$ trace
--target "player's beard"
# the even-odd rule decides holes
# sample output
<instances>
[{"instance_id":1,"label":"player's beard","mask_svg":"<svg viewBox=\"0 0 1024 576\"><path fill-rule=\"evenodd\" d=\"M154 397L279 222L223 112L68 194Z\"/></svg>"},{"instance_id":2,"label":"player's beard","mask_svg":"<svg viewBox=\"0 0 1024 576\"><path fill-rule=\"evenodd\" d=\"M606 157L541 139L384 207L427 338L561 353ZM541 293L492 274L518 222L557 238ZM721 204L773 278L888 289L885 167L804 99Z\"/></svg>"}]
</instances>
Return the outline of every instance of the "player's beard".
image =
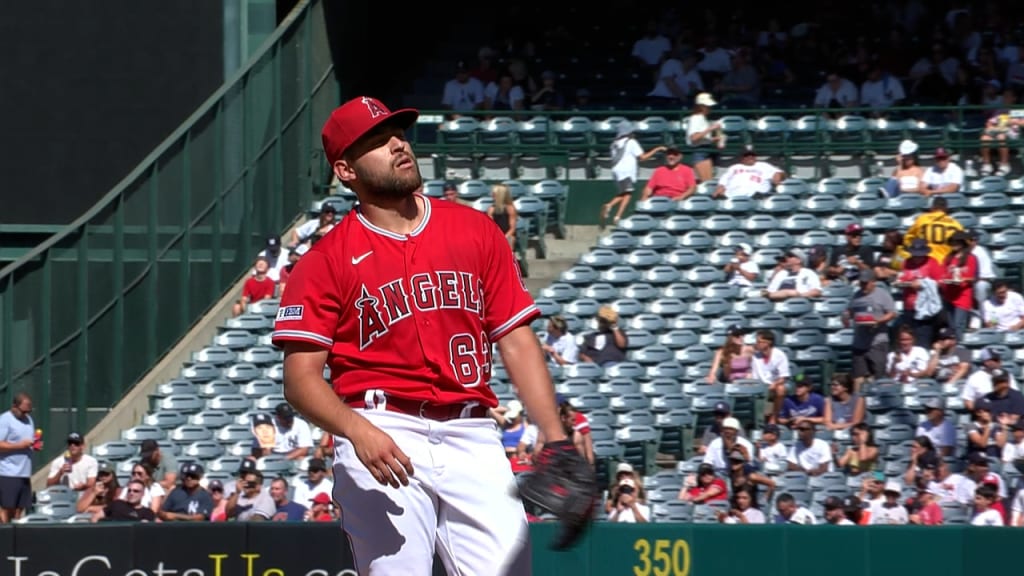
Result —
<instances>
[{"instance_id":1,"label":"player's beard","mask_svg":"<svg viewBox=\"0 0 1024 576\"><path fill-rule=\"evenodd\" d=\"M365 184L365 189L374 196L392 199L398 199L405 198L421 188L423 183L418 166L413 158L413 171L402 173L397 172L391 167L386 171L378 171L358 166L354 167L358 180Z\"/></svg>"}]
</instances>

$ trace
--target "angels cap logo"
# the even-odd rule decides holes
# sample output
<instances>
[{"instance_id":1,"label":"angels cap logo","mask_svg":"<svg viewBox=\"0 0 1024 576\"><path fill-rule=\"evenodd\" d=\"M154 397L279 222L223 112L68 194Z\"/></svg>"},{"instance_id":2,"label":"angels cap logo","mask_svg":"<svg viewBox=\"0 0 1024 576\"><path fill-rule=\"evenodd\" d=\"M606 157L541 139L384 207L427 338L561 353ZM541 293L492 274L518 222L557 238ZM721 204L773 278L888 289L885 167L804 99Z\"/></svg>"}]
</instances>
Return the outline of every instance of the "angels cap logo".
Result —
<instances>
[{"instance_id":1,"label":"angels cap logo","mask_svg":"<svg viewBox=\"0 0 1024 576\"><path fill-rule=\"evenodd\" d=\"M368 109L372 118L376 118L380 116L389 114L388 110L380 103L376 100L365 96L361 100L362 102Z\"/></svg>"}]
</instances>

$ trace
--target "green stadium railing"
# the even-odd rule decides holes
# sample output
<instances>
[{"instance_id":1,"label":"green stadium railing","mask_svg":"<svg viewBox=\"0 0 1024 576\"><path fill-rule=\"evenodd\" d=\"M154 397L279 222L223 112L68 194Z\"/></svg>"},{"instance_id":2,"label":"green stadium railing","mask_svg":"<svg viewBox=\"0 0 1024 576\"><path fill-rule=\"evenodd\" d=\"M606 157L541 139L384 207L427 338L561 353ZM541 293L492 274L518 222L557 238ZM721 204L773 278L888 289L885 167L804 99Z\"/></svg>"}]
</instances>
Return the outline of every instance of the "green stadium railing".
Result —
<instances>
[{"instance_id":1,"label":"green stadium railing","mask_svg":"<svg viewBox=\"0 0 1024 576\"><path fill-rule=\"evenodd\" d=\"M320 166L318 124L337 104L338 99L321 0L302 0L255 55L111 191L81 217L0 271L0 400L9 402L15 392L28 392L35 400L34 418L48 440L42 458L52 457L69 430L87 431L193 326L237 279L271 233L279 233L311 204Z\"/></svg>"}]
</instances>

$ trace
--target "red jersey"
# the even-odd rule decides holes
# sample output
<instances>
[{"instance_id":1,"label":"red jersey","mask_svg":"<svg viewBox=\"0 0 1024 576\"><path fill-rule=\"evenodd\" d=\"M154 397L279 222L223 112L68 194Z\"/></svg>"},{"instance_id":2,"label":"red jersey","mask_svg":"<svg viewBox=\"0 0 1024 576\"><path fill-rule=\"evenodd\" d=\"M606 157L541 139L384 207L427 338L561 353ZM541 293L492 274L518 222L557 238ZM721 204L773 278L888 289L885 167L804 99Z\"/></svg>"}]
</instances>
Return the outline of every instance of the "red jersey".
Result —
<instances>
[{"instance_id":1,"label":"red jersey","mask_svg":"<svg viewBox=\"0 0 1024 576\"><path fill-rule=\"evenodd\" d=\"M424 204L422 221L409 235L401 235L372 225L357 208L347 215L294 266L283 294L272 339L278 347L289 341L312 343L329 350L328 363L334 390L341 398L360 396L372 388L398 397L441 405L473 402L496 408L497 400L489 386L492 345L514 329L531 322L540 314L522 279L507 240L491 219L474 209L417 195Z\"/></svg>"},{"instance_id":2,"label":"red jersey","mask_svg":"<svg viewBox=\"0 0 1024 576\"><path fill-rule=\"evenodd\" d=\"M248 298L249 302L256 302L266 298L270 298L274 296L277 285L275 281L265 276L261 281L255 277L250 277L245 282L243 288L243 297Z\"/></svg>"},{"instance_id":3,"label":"red jersey","mask_svg":"<svg viewBox=\"0 0 1024 576\"><path fill-rule=\"evenodd\" d=\"M961 256L952 253L945 257L944 265L945 271L944 280L968 279L977 280L978 259L972 254L968 254L961 267ZM943 299L957 308L970 310L974 307L973 283L969 282L962 283L949 283L943 284L941 292Z\"/></svg>"},{"instance_id":4,"label":"red jersey","mask_svg":"<svg viewBox=\"0 0 1024 576\"><path fill-rule=\"evenodd\" d=\"M573 428L582 435L589 434L591 431L589 419L583 414L579 412L575 412Z\"/></svg>"},{"instance_id":5,"label":"red jersey","mask_svg":"<svg viewBox=\"0 0 1024 576\"><path fill-rule=\"evenodd\" d=\"M672 169L666 166L662 166L655 169L646 185L652 190L652 196L661 196L676 199L682 196L687 190L696 185L694 170L685 164L678 164Z\"/></svg>"},{"instance_id":6,"label":"red jersey","mask_svg":"<svg viewBox=\"0 0 1024 576\"><path fill-rule=\"evenodd\" d=\"M897 277L897 282L910 282L927 278L934 280L938 283L945 277L946 272L942 265L933 258L929 257L923 260L914 258L904 261L903 269ZM916 302L918 295L918 291L906 286L903 291L904 310L915 310Z\"/></svg>"}]
</instances>

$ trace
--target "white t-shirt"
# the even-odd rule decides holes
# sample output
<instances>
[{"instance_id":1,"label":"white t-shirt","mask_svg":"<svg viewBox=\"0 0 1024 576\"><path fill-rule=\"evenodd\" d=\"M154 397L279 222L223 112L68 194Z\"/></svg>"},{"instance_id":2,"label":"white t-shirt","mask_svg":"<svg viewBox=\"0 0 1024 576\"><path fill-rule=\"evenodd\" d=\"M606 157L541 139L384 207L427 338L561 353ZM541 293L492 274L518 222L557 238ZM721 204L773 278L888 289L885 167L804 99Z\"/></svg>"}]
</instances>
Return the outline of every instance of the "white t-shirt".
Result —
<instances>
[{"instance_id":1,"label":"white t-shirt","mask_svg":"<svg viewBox=\"0 0 1024 576\"><path fill-rule=\"evenodd\" d=\"M752 166L739 163L731 165L719 180L719 184L725 187L725 194L727 198L744 197L749 197L759 193L766 193L771 191L772 179L781 170L767 162L757 161Z\"/></svg>"},{"instance_id":2,"label":"white t-shirt","mask_svg":"<svg viewBox=\"0 0 1024 576\"><path fill-rule=\"evenodd\" d=\"M886 507L883 500L883 503L873 504L870 508L871 517L870 522L871 525L904 525L909 523L909 516L905 507L901 505L897 505L892 507Z\"/></svg>"},{"instance_id":3,"label":"white t-shirt","mask_svg":"<svg viewBox=\"0 0 1024 576\"><path fill-rule=\"evenodd\" d=\"M754 378L765 384L769 384L781 378L789 378L791 375L789 362L784 352L774 346L766 359L760 352L755 352L752 359L752 374Z\"/></svg>"},{"instance_id":4,"label":"white t-shirt","mask_svg":"<svg viewBox=\"0 0 1024 576\"><path fill-rule=\"evenodd\" d=\"M1008 441L1003 448L1001 460L1006 464L1010 464L1017 459L1024 458L1024 442L1017 444Z\"/></svg>"},{"instance_id":5,"label":"white t-shirt","mask_svg":"<svg viewBox=\"0 0 1024 576\"><path fill-rule=\"evenodd\" d=\"M574 336L567 333L556 339L549 336L546 343L552 347L558 355L562 357L568 364L575 364L578 360L579 349Z\"/></svg>"},{"instance_id":6,"label":"white t-shirt","mask_svg":"<svg viewBox=\"0 0 1024 576\"><path fill-rule=\"evenodd\" d=\"M1004 526L1003 516L996 510L991 508L974 516L971 521L971 525L976 526Z\"/></svg>"},{"instance_id":7,"label":"white t-shirt","mask_svg":"<svg viewBox=\"0 0 1024 576\"><path fill-rule=\"evenodd\" d=\"M74 488L76 486L83 485L91 478L96 478L98 471L98 462L93 456L86 454L82 454L79 460L72 464L71 472L61 477L60 484ZM48 474L48 478L52 478L61 474L60 471L64 464L64 458L62 454L56 458L51 462Z\"/></svg>"},{"instance_id":8,"label":"white t-shirt","mask_svg":"<svg viewBox=\"0 0 1024 576\"><path fill-rule=\"evenodd\" d=\"M1024 317L1024 297L1017 291L1009 290L1005 301L1001 304L997 304L992 296L983 303L983 317L986 324L995 320L997 330L1008 331Z\"/></svg>"},{"instance_id":9,"label":"white t-shirt","mask_svg":"<svg viewBox=\"0 0 1024 576\"><path fill-rule=\"evenodd\" d=\"M513 85L510 89L508 95L508 103L514 110L517 102L522 104L525 98L524 93L521 87L517 85ZM500 89L499 83L491 82L485 87L485 98L489 101L493 103L499 93Z\"/></svg>"},{"instance_id":10,"label":"white t-shirt","mask_svg":"<svg viewBox=\"0 0 1024 576\"><path fill-rule=\"evenodd\" d=\"M319 218L315 218L304 223L297 228L296 232L301 242L304 242L310 239L321 227ZM328 231L332 229L335 224L328 224Z\"/></svg>"},{"instance_id":11,"label":"white t-shirt","mask_svg":"<svg viewBox=\"0 0 1024 576\"><path fill-rule=\"evenodd\" d=\"M707 445L702 463L710 464L719 472L725 472L730 466L722 445L723 441L721 437L717 437ZM744 437L738 435L736 443L744 447L749 455L754 455L755 451L753 445Z\"/></svg>"},{"instance_id":12,"label":"white t-shirt","mask_svg":"<svg viewBox=\"0 0 1024 576\"><path fill-rule=\"evenodd\" d=\"M699 140L695 141L693 136L697 133L706 131L709 127L709 123L705 115L699 114L694 114L688 117L686 139L691 146L706 146L712 143L710 134Z\"/></svg>"},{"instance_id":13,"label":"white t-shirt","mask_svg":"<svg viewBox=\"0 0 1024 576\"><path fill-rule=\"evenodd\" d=\"M827 82L818 89L814 102L814 106L820 108L827 108L833 100L838 101L844 107L856 104L858 99L858 91L856 86L850 81L845 78L841 80L838 90L833 90L830 84Z\"/></svg>"},{"instance_id":14,"label":"white t-shirt","mask_svg":"<svg viewBox=\"0 0 1024 576\"><path fill-rule=\"evenodd\" d=\"M759 456L766 466L771 465L779 466L784 468L788 457L789 451L783 443L778 441L774 444L769 446L762 447L760 451Z\"/></svg>"},{"instance_id":15,"label":"white t-shirt","mask_svg":"<svg viewBox=\"0 0 1024 576\"><path fill-rule=\"evenodd\" d=\"M927 367L930 359L929 353L922 347L914 345L909 353L898 353L895 351L888 353L886 368L887 373L893 373L893 369L898 374L907 374L905 378L907 382L911 382L917 379L909 374L911 372L918 372Z\"/></svg>"},{"instance_id":16,"label":"white t-shirt","mask_svg":"<svg viewBox=\"0 0 1024 576\"><path fill-rule=\"evenodd\" d=\"M796 441L790 449L787 458L787 462L794 464L806 471L810 471L815 470L824 463L828 464L827 471L834 471L834 461L832 452L830 446L826 441L819 438L815 438L810 446L803 445L800 441Z\"/></svg>"},{"instance_id":17,"label":"white t-shirt","mask_svg":"<svg viewBox=\"0 0 1024 576\"><path fill-rule=\"evenodd\" d=\"M749 508L741 512L745 518L748 524L764 524L766 520L764 513L760 510L755 508ZM735 518L730 516L723 520L723 524L739 524L740 522Z\"/></svg>"},{"instance_id":18,"label":"white t-shirt","mask_svg":"<svg viewBox=\"0 0 1024 576\"><path fill-rule=\"evenodd\" d=\"M639 59L648 65L653 66L659 63L664 55L672 49L671 43L666 37L659 34L652 37L643 37L637 40L634 44L631 55Z\"/></svg>"},{"instance_id":19,"label":"white t-shirt","mask_svg":"<svg viewBox=\"0 0 1024 576\"><path fill-rule=\"evenodd\" d=\"M888 108L906 97L901 81L895 76L888 75L877 81L866 81L862 84L861 88L860 105L875 108Z\"/></svg>"},{"instance_id":20,"label":"white t-shirt","mask_svg":"<svg viewBox=\"0 0 1024 576\"><path fill-rule=\"evenodd\" d=\"M630 508L627 508L622 510L615 509L609 514L608 519L609 522L627 523L637 523L636 513ZM636 506L639 513L643 520L650 521L650 508L648 505L637 503Z\"/></svg>"},{"instance_id":21,"label":"white t-shirt","mask_svg":"<svg viewBox=\"0 0 1024 576\"><path fill-rule=\"evenodd\" d=\"M733 285L744 286L752 286L752 281L749 280L738 271L733 271L729 279L728 283ZM752 274L756 277L760 275L760 268L758 264L752 260L748 260L741 263L739 267L742 271Z\"/></svg>"},{"instance_id":22,"label":"white t-shirt","mask_svg":"<svg viewBox=\"0 0 1024 576\"><path fill-rule=\"evenodd\" d=\"M936 187L940 187L949 184L956 184L959 188L957 189L962 189L964 180L964 175L962 169L954 163L950 162L944 171L940 173L936 170L935 166L929 167L925 172L923 180L926 185L932 185Z\"/></svg>"},{"instance_id":23,"label":"white t-shirt","mask_svg":"<svg viewBox=\"0 0 1024 576\"><path fill-rule=\"evenodd\" d=\"M992 391L991 374L985 370L981 369L976 371L968 376L960 396L964 401L974 401ZM1018 390L1016 381L1012 374L1010 374L1010 387Z\"/></svg>"},{"instance_id":24,"label":"white t-shirt","mask_svg":"<svg viewBox=\"0 0 1024 576\"><path fill-rule=\"evenodd\" d=\"M821 289L821 284L820 277L812 269L801 267L799 271L794 276L789 270L783 269L779 270L771 279L767 288L768 292L773 292L784 289L796 289L800 294L804 294L812 290Z\"/></svg>"},{"instance_id":25,"label":"white t-shirt","mask_svg":"<svg viewBox=\"0 0 1024 576\"><path fill-rule=\"evenodd\" d=\"M927 436L936 448L940 448L948 446L956 446L956 429L951 421L945 419L938 425L934 425L929 421L925 420L918 425L915 434L917 436Z\"/></svg>"},{"instance_id":26,"label":"white t-shirt","mask_svg":"<svg viewBox=\"0 0 1024 576\"><path fill-rule=\"evenodd\" d=\"M529 448L535 446L538 436L539 430L537 426L533 424L528 424L520 438L519 443Z\"/></svg>"},{"instance_id":27,"label":"white t-shirt","mask_svg":"<svg viewBox=\"0 0 1024 576\"><path fill-rule=\"evenodd\" d=\"M323 493L330 497L332 496L333 488L333 481L329 478L325 476L319 483L314 486L310 486L308 480L298 482L294 487L292 500L307 508L311 506L310 501L319 494Z\"/></svg>"},{"instance_id":28,"label":"white t-shirt","mask_svg":"<svg viewBox=\"0 0 1024 576\"><path fill-rule=\"evenodd\" d=\"M774 524L789 524L812 525L816 524L815 518L812 512L803 506L799 506L788 520L776 513Z\"/></svg>"},{"instance_id":29,"label":"white t-shirt","mask_svg":"<svg viewBox=\"0 0 1024 576\"><path fill-rule=\"evenodd\" d=\"M988 250L980 244L973 248L971 253L977 258L977 273L979 279L993 280L996 276L991 256Z\"/></svg>"},{"instance_id":30,"label":"white t-shirt","mask_svg":"<svg viewBox=\"0 0 1024 576\"><path fill-rule=\"evenodd\" d=\"M1017 526L1024 515L1024 489L1019 489L1013 500L1011 510L1011 518L1013 526Z\"/></svg>"},{"instance_id":31,"label":"white t-shirt","mask_svg":"<svg viewBox=\"0 0 1024 576\"><path fill-rule=\"evenodd\" d=\"M644 151L635 138L630 137L617 139L611 143L611 155L613 159L618 158L611 170L616 181L630 179L635 182L637 178L638 164L638 160L639 156L643 155Z\"/></svg>"},{"instance_id":32,"label":"white t-shirt","mask_svg":"<svg viewBox=\"0 0 1024 576\"><path fill-rule=\"evenodd\" d=\"M461 83L454 79L449 80L445 83L441 104L455 111L470 111L483 102L484 98L484 88L481 82L476 78L470 76L465 83Z\"/></svg>"}]
</instances>

